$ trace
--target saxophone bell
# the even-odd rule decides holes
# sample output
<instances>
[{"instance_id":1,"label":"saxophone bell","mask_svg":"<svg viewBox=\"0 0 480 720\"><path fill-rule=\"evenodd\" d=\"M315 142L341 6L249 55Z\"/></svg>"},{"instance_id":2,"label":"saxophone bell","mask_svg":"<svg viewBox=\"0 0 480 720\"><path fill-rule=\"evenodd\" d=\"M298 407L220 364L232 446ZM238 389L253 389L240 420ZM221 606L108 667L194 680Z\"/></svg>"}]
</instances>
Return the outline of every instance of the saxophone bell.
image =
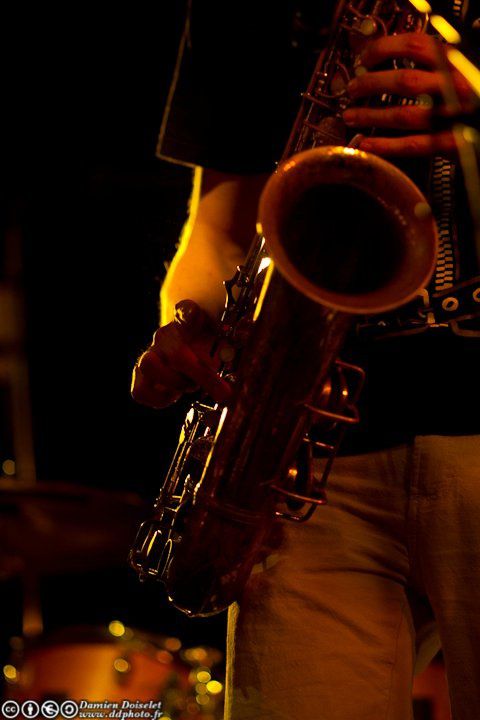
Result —
<instances>
[{"instance_id":1,"label":"saxophone bell","mask_svg":"<svg viewBox=\"0 0 480 720\"><path fill-rule=\"evenodd\" d=\"M423 195L414 183L394 165L374 155L352 148L327 146L304 151L283 162L269 179L261 197L259 208L259 221L269 254L278 270L293 287L312 300L332 309L356 315L378 314L392 310L412 300L427 283L435 267L437 242L435 225L431 211Z\"/></svg>"}]
</instances>

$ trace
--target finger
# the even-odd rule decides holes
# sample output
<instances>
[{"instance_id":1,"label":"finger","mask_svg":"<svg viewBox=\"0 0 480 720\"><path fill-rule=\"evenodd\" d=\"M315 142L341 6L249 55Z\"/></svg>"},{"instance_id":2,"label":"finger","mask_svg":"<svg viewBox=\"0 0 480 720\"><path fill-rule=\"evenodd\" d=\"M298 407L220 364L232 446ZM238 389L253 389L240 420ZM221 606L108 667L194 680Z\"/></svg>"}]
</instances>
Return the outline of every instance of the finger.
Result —
<instances>
[{"instance_id":1,"label":"finger","mask_svg":"<svg viewBox=\"0 0 480 720\"><path fill-rule=\"evenodd\" d=\"M172 355L184 344L189 345L202 360L207 365L216 370L218 366L211 353L215 337L216 329L212 320L197 304L189 300L185 300L178 303L175 307L175 314L174 321L157 329L153 337L152 344L153 349Z\"/></svg>"},{"instance_id":2,"label":"finger","mask_svg":"<svg viewBox=\"0 0 480 720\"><path fill-rule=\"evenodd\" d=\"M386 93L409 97L415 97L421 94L433 95L441 93L442 89L441 74L420 70L399 70L368 72L352 80L347 87L348 95L353 99L363 98Z\"/></svg>"},{"instance_id":3,"label":"finger","mask_svg":"<svg viewBox=\"0 0 480 720\"><path fill-rule=\"evenodd\" d=\"M177 390L181 393L194 391L197 387L193 382L183 375L170 368L166 363L157 353L152 350L148 350L142 354L137 362L136 367L137 371L141 373L146 380L153 386L157 384Z\"/></svg>"},{"instance_id":4,"label":"finger","mask_svg":"<svg viewBox=\"0 0 480 720\"><path fill-rule=\"evenodd\" d=\"M231 397L231 389L227 382L221 379L214 370L207 366L185 345L173 356L168 358L169 366L180 373L191 379L218 403L224 403Z\"/></svg>"},{"instance_id":5,"label":"finger","mask_svg":"<svg viewBox=\"0 0 480 720\"><path fill-rule=\"evenodd\" d=\"M194 381L198 386L202 388L217 402L225 402L230 396L230 386L217 375L213 358L208 358L209 362L201 358L194 352L190 348L181 336L179 328L173 323L157 329L151 349L159 356L160 360L167 364L170 369Z\"/></svg>"},{"instance_id":6,"label":"finger","mask_svg":"<svg viewBox=\"0 0 480 720\"><path fill-rule=\"evenodd\" d=\"M176 304L175 308L174 323L179 330L183 338L188 341L198 337L201 334L210 334L213 336L214 331L213 324L207 314L192 300L182 300Z\"/></svg>"},{"instance_id":7,"label":"finger","mask_svg":"<svg viewBox=\"0 0 480 720\"><path fill-rule=\"evenodd\" d=\"M154 335L150 350L156 353L163 362L167 362L173 368L175 361L180 354L184 353L186 349L191 348L192 353L201 364L213 374L217 374L218 364L209 352L213 340L200 334L199 338L186 338L184 334L189 334L192 330L182 329L175 323L171 323L157 329Z\"/></svg>"},{"instance_id":8,"label":"finger","mask_svg":"<svg viewBox=\"0 0 480 720\"><path fill-rule=\"evenodd\" d=\"M360 56L361 65L367 68L372 68L387 60L401 57L415 62L425 67L433 69L438 68L444 55L444 50L441 44L431 36L421 33L402 33L397 35L383 36L368 43Z\"/></svg>"},{"instance_id":9,"label":"finger","mask_svg":"<svg viewBox=\"0 0 480 720\"><path fill-rule=\"evenodd\" d=\"M348 126L361 127L376 127L409 130L427 130L430 126L432 114L431 109L411 105L407 106L400 106L380 108L350 108L343 113L343 119Z\"/></svg>"},{"instance_id":10,"label":"finger","mask_svg":"<svg viewBox=\"0 0 480 720\"><path fill-rule=\"evenodd\" d=\"M450 156L456 153L457 148L453 134L449 131L435 134L414 135L397 138L368 138L362 141L359 147L362 150L386 157L426 157L436 154L440 154Z\"/></svg>"},{"instance_id":11,"label":"finger","mask_svg":"<svg viewBox=\"0 0 480 720\"><path fill-rule=\"evenodd\" d=\"M138 403L156 409L164 408L179 399L182 393L176 391L170 388L166 388L160 385L152 385L136 366L133 372L131 390L131 397Z\"/></svg>"}]
</instances>

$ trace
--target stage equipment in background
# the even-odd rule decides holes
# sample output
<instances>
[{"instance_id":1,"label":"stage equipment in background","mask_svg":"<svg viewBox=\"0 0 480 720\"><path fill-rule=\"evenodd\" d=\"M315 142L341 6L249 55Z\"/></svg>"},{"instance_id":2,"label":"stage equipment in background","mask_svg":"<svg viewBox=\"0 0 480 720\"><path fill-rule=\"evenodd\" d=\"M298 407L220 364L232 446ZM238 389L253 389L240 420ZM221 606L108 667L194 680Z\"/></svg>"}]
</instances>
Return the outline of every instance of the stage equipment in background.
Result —
<instances>
[{"instance_id":1,"label":"stage equipment in background","mask_svg":"<svg viewBox=\"0 0 480 720\"><path fill-rule=\"evenodd\" d=\"M220 720L223 716L223 677L219 664L222 659L220 651L204 647L183 647L180 639L142 633L125 626L119 620L113 620L108 627L71 627L51 635L28 641L13 637L11 658L4 670L5 697L17 701L20 705L29 700L42 704L46 700L55 701L60 707L65 701L100 703L106 700L110 703L118 703L120 709L125 701L150 703L161 702L162 720ZM94 710L98 718L107 717L113 709L107 707ZM153 720L153 710L143 716L147 720Z\"/></svg>"}]
</instances>

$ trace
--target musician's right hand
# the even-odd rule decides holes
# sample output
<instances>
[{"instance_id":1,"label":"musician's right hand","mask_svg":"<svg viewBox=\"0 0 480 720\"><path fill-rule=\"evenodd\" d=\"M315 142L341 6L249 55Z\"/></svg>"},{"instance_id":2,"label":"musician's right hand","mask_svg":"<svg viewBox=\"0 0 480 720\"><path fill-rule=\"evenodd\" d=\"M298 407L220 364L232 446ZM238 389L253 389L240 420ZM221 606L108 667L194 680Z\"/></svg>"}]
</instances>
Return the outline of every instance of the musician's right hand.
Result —
<instances>
[{"instance_id":1,"label":"musician's right hand","mask_svg":"<svg viewBox=\"0 0 480 720\"><path fill-rule=\"evenodd\" d=\"M212 321L204 311L192 300L183 300L175 305L175 316L173 322L161 327L155 332L151 345L139 358L133 370L131 393L134 400L141 404L156 408L163 408L177 401L184 393L202 389L217 402L224 403L230 398L230 386L217 375L218 361L209 354L215 337L215 329Z\"/></svg>"}]
</instances>

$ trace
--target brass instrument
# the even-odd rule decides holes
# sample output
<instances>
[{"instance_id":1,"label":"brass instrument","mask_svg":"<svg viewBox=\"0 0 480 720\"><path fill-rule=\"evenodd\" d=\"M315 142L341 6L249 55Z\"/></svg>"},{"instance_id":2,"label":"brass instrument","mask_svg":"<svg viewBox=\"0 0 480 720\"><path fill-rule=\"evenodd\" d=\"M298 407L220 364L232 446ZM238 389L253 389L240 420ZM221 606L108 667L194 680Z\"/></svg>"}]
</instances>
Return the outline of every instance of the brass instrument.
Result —
<instances>
[{"instance_id":1,"label":"brass instrument","mask_svg":"<svg viewBox=\"0 0 480 720\"><path fill-rule=\"evenodd\" d=\"M429 280L435 265L437 229L423 194L399 169L379 158L349 147L341 114L348 104L345 86L354 73L365 38L384 33L425 30L426 19L405 0L342 0L337 9L331 38L314 71L281 163L266 185L260 201L258 232L246 262L226 284L227 300L218 341L224 360L220 374L233 383L233 399L226 407L196 401L186 417L175 456L155 504L153 518L141 525L129 559L142 578L153 577L164 583L171 603L190 616L206 616L223 610L238 597L277 517L303 522L325 501L326 479L345 427L359 421L355 405L363 371L337 359L355 317L385 312L410 301ZM326 457L323 472L317 478L312 461L318 452Z\"/></svg>"}]
</instances>

